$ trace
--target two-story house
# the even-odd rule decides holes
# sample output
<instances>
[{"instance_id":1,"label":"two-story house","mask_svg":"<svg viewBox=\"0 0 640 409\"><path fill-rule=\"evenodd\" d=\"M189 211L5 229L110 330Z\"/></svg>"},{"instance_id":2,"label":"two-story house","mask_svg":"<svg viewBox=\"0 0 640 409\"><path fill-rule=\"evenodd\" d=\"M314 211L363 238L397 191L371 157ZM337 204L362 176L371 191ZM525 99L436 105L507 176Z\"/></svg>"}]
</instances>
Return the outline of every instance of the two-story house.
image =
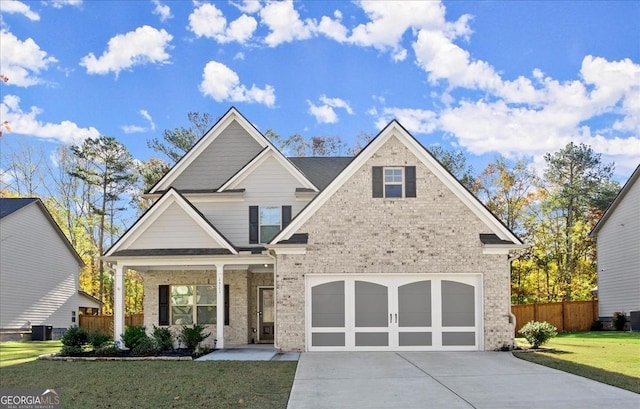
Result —
<instances>
[{"instance_id":1,"label":"two-story house","mask_svg":"<svg viewBox=\"0 0 640 409\"><path fill-rule=\"evenodd\" d=\"M280 351L323 350L489 350L513 344L513 317L510 312L509 252L522 247L522 242L465 189L433 156L396 121L392 121L354 158L286 158L243 116L232 107L147 194L156 201L104 255L115 271L115 337L123 333L123 270L132 268L143 274L145 325L178 327L194 323L204 324L215 336L217 348L256 342L274 343Z\"/></svg>"}]
</instances>

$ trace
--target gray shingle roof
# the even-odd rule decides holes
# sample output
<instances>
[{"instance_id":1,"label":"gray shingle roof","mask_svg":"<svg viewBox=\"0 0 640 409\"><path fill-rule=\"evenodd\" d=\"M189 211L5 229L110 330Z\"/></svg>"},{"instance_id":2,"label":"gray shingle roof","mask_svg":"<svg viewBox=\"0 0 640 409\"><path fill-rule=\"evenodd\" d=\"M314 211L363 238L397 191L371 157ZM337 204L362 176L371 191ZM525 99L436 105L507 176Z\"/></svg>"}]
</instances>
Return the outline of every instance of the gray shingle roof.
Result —
<instances>
[{"instance_id":1,"label":"gray shingle roof","mask_svg":"<svg viewBox=\"0 0 640 409\"><path fill-rule=\"evenodd\" d=\"M288 159L317 187L322 190L332 181L336 178L339 173L349 164L354 157L289 157Z\"/></svg>"},{"instance_id":2,"label":"gray shingle roof","mask_svg":"<svg viewBox=\"0 0 640 409\"><path fill-rule=\"evenodd\" d=\"M0 198L0 219L28 205L38 200L37 198Z\"/></svg>"}]
</instances>

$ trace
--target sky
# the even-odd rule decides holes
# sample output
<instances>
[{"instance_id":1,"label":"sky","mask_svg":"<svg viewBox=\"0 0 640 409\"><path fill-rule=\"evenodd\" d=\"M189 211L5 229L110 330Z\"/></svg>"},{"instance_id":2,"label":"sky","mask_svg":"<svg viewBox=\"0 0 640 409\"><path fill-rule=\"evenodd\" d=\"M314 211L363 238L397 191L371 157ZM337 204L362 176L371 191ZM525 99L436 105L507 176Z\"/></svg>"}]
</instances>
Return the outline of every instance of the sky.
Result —
<instances>
[{"instance_id":1,"label":"sky","mask_svg":"<svg viewBox=\"0 0 640 409\"><path fill-rule=\"evenodd\" d=\"M375 134L395 118L426 147L437 146L463 152L477 174L500 154L511 160L526 158L539 170L544 167L544 153L556 152L570 142L588 144L607 162L615 162L615 179L624 183L640 161L640 1L351 1L144 1L71 0L29 1L0 0L0 76L0 120L1 128L0 150L12 150L25 143L51 153L62 144L80 143L83 138L105 135L116 137L139 161L162 156L147 147L147 141L166 130L188 125L187 112L208 113L218 119L233 105L262 132L271 129L282 136L339 136L351 146L360 133Z\"/></svg>"}]
</instances>

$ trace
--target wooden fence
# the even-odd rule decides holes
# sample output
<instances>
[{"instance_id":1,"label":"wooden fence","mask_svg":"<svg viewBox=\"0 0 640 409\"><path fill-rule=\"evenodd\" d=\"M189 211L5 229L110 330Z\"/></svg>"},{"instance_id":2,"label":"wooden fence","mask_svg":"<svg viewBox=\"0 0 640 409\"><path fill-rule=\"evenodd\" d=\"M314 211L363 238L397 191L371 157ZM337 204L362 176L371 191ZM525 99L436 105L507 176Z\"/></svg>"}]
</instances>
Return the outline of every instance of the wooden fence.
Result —
<instances>
[{"instance_id":1,"label":"wooden fence","mask_svg":"<svg viewBox=\"0 0 640 409\"><path fill-rule=\"evenodd\" d=\"M594 320L598 320L598 300L590 301L576 301L539 304L512 305L512 311L516 318L516 334L524 325L530 321L545 321L556 327L559 332L578 331L589 330Z\"/></svg>"},{"instance_id":2,"label":"wooden fence","mask_svg":"<svg viewBox=\"0 0 640 409\"><path fill-rule=\"evenodd\" d=\"M106 334L113 335L114 316L110 315L79 315L79 327L86 329L90 333L98 330ZM130 326L134 325L141 326L144 322L144 314L132 314L134 315L125 316L125 326Z\"/></svg>"}]
</instances>

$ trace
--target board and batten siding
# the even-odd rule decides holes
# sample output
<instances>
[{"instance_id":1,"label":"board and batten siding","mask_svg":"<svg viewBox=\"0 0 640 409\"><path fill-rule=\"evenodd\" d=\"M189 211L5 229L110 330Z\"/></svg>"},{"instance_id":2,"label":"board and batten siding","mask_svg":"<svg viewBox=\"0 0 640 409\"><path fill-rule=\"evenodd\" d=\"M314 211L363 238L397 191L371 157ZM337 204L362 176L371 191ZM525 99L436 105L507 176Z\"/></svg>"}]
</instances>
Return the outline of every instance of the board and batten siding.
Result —
<instances>
[{"instance_id":1,"label":"board and batten siding","mask_svg":"<svg viewBox=\"0 0 640 409\"><path fill-rule=\"evenodd\" d=\"M640 311L640 182L636 182L613 210L597 235L598 281L599 315L603 317L611 317L614 312L624 312L628 315L630 311Z\"/></svg>"},{"instance_id":2,"label":"board and batten siding","mask_svg":"<svg viewBox=\"0 0 640 409\"><path fill-rule=\"evenodd\" d=\"M130 249L153 249L198 248L218 248L220 247L202 227L186 213L177 203L173 203L128 247Z\"/></svg>"},{"instance_id":3,"label":"board and batten siding","mask_svg":"<svg viewBox=\"0 0 640 409\"><path fill-rule=\"evenodd\" d=\"M230 241L235 245L242 247L249 246L249 206L269 206L278 207L286 205L292 206L292 218L300 211L309 201L296 199L295 190L302 185L274 157L267 159L243 180L239 184L236 188L245 189L244 200L240 202L219 202L199 201L195 199L190 199L200 212Z\"/></svg>"},{"instance_id":4,"label":"board and batten siding","mask_svg":"<svg viewBox=\"0 0 640 409\"><path fill-rule=\"evenodd\" d=\"M78 283L79 265L77 260L39 206L34 202L0 220L0 240L2 244L0 258L0 297L2 304L0 311L0 329L28 329L33 325L50 325L56 328L68 328L72 323L72 312L77 311L79 306Z\"/></svg>"},{"instance_id":5,"label":"board and batten siding","mask_svg":"<svg viewBox=\"0 0 640 409\"><path fill-rule=\"evenodd\" d=\"M216 189L228 180L264 148L238 124L235 120L186 168L182 172L172 184L177 190L202 189Z\"/></svg>"}]
</instances>

